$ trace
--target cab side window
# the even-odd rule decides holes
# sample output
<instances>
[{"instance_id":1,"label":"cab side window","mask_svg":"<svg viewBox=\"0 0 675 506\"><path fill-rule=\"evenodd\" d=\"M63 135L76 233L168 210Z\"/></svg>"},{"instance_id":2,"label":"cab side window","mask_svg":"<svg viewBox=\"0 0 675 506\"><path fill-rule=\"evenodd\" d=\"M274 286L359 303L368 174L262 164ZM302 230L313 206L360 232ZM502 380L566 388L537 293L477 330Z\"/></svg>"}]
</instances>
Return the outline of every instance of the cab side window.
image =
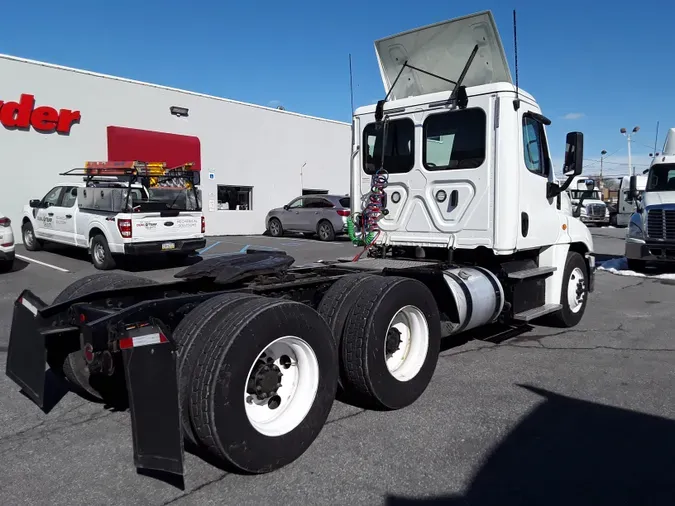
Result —
<instances>
[{"instance_id":1,"label":"cab side window","mask_svg":"<svg viewBox=\"0 0 675 506\"><path fill-rule=\"evenodd\" d=\"M42 207L47 207L56 206L60 203L63 187L58 186L58 187L53 188L50 192L46 194L42 200Z\"/></svg>"},{"instance_id":2,"label":"cab side window","mask_svg":"<svg viewBox=\"0 0 675 506\"><path fill-rule=\"evenodd\" d=\"M69 208L74 206L77 199L77 187L67 187L62 202L61 207Z\"/></svg>"},{"instance_id":3,"label":"cab side window","mask_svg":"<svg viewBox=\"0 0 675 506\"><path fill-rule=\"evenodd\" d=\"M530 172L543 176L548 176L548 153L542 124L534 119L525 115L523 118L523 137L524 159L525 165Z\"/></svg>"}]
</instances>

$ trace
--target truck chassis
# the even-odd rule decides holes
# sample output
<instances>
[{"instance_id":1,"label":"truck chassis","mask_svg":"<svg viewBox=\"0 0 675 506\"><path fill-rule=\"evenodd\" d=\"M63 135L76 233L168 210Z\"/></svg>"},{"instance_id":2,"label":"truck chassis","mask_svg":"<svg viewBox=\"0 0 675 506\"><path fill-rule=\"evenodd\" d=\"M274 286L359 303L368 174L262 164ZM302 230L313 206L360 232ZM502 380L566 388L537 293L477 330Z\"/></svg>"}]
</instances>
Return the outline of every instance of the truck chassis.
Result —
<instances>
[{"instance_id":1,"label":"truck chassis","mask_svg":"<svg viewBox=\"0 0 675 506\"><path fill-rule=\"evenodd\" d=\"M134 461L137 468L183 475L184 444L188 442L213 454L225 464L243 472L264 473L281 467L300 457L320 433L338 391L364 399L372 407L391 410L410 405L424 392L434 372L440 347L441 321L448 323L454 334L496 323L522 324L557 309L564 326L577 325L585 308L585 298L592 289L593 268L587 267L587 284L577 286L584 307L571 320L557 307L537 307L545 279L555 268L538 268L531 260L511 259L490 270L476 265L458 265L450 261L369 258L356 262L339 262L290 268L295 260L284 252L249 250L245 253L207 259L174 275L180 280L163 284L117 272L87 276L67 287L50 306L29 290L24 290L15 302L6 372L40 408L45 406L46 361L54 373L66 379L72 389L86 397L110 403L127 400L132 422ZM286 422L275 422L273 411L287 403ZM414 342L414 328L426 330L426 340ZM398 368L386 370L398 354ZM579 266L580 253L568 254ZM373 363L372 355L383 355ZM299 392L296 400L288 392Z\"/></svg>"}]
</instances>

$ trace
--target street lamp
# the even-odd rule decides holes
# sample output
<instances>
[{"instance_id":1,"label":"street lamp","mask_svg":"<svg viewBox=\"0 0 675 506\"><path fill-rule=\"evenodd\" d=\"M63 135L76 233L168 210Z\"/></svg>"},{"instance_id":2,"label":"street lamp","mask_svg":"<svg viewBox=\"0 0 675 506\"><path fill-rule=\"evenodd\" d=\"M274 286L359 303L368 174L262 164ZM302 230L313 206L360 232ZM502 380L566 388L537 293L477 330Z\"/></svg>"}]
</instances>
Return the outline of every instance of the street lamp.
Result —
<instances>
[{"instance_id":1,"label":"street lamp","mask_svg":"<svg viewBox=\"0 0 675 506\"><path fill-rule=\"evenodd\" d=\"M607 151L603 149L601 152L601 156L600 163L601 164L600 169L600 181L601 187L604 186L603 173L603 163L604 157L607 153Z\"/></svg>"},{"instance_id":2,"label":"street lamp","mask_svg":"<svg viewBox=\"0 0 675 506\"><path fill-rule=\"evenodd\" d=\"M626 128L620 128L620 132L627 137L628 147L628 161L630 173L631 176L634 175L634 169L632 165L631 150L631 136L639 131L639 126L635 126L631 132L628 134Z\"/></svg>"}]
</instances>

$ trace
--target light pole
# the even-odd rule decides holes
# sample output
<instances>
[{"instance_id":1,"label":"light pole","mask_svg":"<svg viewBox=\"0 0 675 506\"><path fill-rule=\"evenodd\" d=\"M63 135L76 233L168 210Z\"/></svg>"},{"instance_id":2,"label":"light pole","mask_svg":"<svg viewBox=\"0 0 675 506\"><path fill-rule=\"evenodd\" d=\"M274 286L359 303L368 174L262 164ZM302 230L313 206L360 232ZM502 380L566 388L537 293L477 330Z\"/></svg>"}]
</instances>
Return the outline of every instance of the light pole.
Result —
<instances>
[{"instance_id":1,"label":"light pole","mask_svg":"<svg viewBox=\"0 0 675 506\"><path fill-rule=\"evenodd\" d=\"M628 162L629 166L630 176L634 176L634 169L632 165L631 150L631 136L639 131L640 127L636 125L631 132L628 134L626 128L620 128L620 132L627 137L628 147Z\"/></svg>"},{"instance_id":2,"label":"light pole","mask_svg":"<svg viewBox=\"0 0 675 506\"><path fill-rule=\"evenodd\" d=\"M601 151L600 168L600 182L601 188L604 188L603 169L603 163L604 157L607 153L606 149Z\"/></svg>"}]
</instances>

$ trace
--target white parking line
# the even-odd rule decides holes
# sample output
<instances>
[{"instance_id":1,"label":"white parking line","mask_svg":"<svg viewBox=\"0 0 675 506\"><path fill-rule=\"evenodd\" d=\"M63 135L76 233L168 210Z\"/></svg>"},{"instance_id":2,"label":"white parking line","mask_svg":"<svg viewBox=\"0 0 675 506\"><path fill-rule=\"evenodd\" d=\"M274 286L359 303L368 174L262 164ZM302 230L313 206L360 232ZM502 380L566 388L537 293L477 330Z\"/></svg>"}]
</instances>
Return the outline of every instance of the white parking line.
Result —
<instances>
[{"instance_id":1,"label":"white parking line","mask_svg":"<svg viewBox=\"0 0 675 506\"><path fill-rule=\"evenodd\" d=\"M15 254L16 257L22 260L35 263L63 272L70 272L69 270L50 264L37 260L23 256L24 255Z\"/></svg>"}]
</instances>

